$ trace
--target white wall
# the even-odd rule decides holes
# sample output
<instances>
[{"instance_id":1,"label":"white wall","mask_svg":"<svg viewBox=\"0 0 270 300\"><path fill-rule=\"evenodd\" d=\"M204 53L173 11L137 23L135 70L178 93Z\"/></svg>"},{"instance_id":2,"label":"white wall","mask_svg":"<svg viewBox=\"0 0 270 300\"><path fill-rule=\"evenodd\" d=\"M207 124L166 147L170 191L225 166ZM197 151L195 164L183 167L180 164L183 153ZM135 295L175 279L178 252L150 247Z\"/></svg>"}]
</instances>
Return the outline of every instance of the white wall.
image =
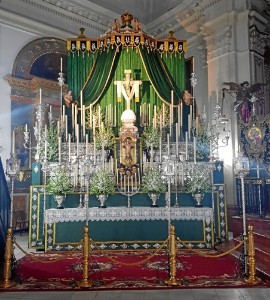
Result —
<instances>
[{"instance_id":1,"label":"white wall","mask_svg":"<svg viewBox=\"0 0 270 300\"><path fill-rule=\"evenodd\" d=\"M6 74L12 74L13 65L17 55L22 48L31 41L40 37L35 35L0 24L0 89L1 93L0 102L0 128L2 128L0 131L0 144L3 148L0 154L2 161L4 169L5 171L6 159L10 158L11 146L11 102L10 97L11 89L9 85L3 78Z\"/></svg>"}]
</instances>

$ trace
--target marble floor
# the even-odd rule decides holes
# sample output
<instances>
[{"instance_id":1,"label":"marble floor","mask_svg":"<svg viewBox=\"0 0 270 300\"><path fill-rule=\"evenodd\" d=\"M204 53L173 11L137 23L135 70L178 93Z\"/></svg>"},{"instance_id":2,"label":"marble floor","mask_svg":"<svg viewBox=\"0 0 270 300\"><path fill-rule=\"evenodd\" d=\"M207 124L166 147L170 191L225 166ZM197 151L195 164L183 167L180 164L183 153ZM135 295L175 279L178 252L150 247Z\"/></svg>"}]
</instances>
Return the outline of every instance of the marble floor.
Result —
<instances>
[{"instance_id":1,"label":"marble floor","mask_svg":"<svg viewBox=\"0 0 270 300\"><path fill-rule=\"evenodd\" d=\"M30 300L34 299L43 300L108 300L114 299L121 300L159 300L163 299L170 300L178 299L189 300L210 300L214 299L223 300L259 300L257 299L263 300L270 299L270 288L252 288L240 289L184 289L156 290L133 290L125 291L127 290L107 291L82 291L40 292L4 292L0 293L0 300ZM27 233L21 233L23 235L15 234L16 241L25 251L29 251L27 244ZM24 255L21 250L16 247L14 252L17 259L21 258Z\"/></svg>"}]
</instances>

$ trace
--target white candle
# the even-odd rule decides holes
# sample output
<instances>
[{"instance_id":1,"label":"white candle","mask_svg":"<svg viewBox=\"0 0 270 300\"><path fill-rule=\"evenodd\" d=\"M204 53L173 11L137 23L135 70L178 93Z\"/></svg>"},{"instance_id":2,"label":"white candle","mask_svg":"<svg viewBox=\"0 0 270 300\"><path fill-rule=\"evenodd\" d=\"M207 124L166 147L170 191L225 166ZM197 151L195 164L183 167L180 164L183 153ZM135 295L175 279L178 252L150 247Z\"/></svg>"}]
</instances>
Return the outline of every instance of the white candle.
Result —
<instances>
[{"instance_id":1,"label":"white candle","mask_svg":"<svg viewBox=\"0 0 270 300\"><path fill-rule=\"evenodd\" d=\"M161 164L162 160L162 138L160 135L159 142L159 149L160 159L159 159Z\"/></svg>"},{"instance_id":2,"label":"white candle","mask_svg":"<svg viewBox=\"0 0 270 300\"><path fill-rule=\"evenodd\" d=\"M59 152L58 150L59 158L59 164L61 161L61 137L59 137L58 140L59 150L58 148Z\"/></svg>"},{"instance_id":3,"label":"white candle","mask_svg":"<svg viewBox=\"0 0 270 300\"><path fill-rule=\"evenodd\" d=\"M71 115L72 113L72 130L74 127L74 103L73 102L71 107L72 109Z\"/></svg>"},{"instance_id":4,"label":"white candle","mask_svg":"<svg viewBox=\"0 0 270 300\"><path fill-rule=\"evenodd\" d=\"M40 105L42 101L42 89L40 89Z\"/></svg>"},{"instance_id":5,"label":"white candle","mask_svg":"<svg viewBox=\"0 0 270 300\"><path fill-rule=\"evenodd\" d=\"M25 128L25 132L28 132L28 128L26 123Z\"/></svg>"},{"instance_id":6,"label":"white candle","mask_svg":"<svg viewBox=\"0 0 270 300\"><path fill-rule=\"evenodd\" d=\"M188 160L188 133L186 130L185 134L185 138L186 152L186 160Z\"/></svg>"},{"instance_id":7,"label":"white candle","mask_svg":"<svg viewBox=\"0 0 270 300\"><path fill-rule=\"evenodd\" d=\"M65 115L65 136L66 142L68 139L68 117L69 116Z\"/></svg>"},{"instance_id":8,"label":"white candle","mask_svg":"<svg viewBox=\"0 0 270 300\"><path fill-rule=\"evenodd\" d=\"M70 163L71 160L71 134L69 134L68 137L68 157Z\"/></svg>"},{"instance_id":9,"label":"white candle","mask_svg":"<svg viewBox=\"0 0 270 300\"><path fill-rule=\"evenodd\" d=\"M81 116L81 125L83 125L83 95L81 90L80 95L80 102Z\"/></svg>"},{"instance_id":10,"label":"white candle","mask_svg":"<svg viewBox=\"0 0 270 300\"><path fill-rule=\"evenodd\" d=\"M86 151L85 152L87 156L88 154L88 134L85 135L86 147Z\"/></svg>"},{"instance_id":11,"label":"white candle","mask_svg":"<svg viewBox=\"0 0 270 300\"><path fill-rule=\"evenodd\" d=\"M77 124L76 127L76 132L77 146L77 157L79 157L79 124Z\"/></svg>"},{"instance_id":12,"label":"white candle","mask_svg":"<svg viewBox=\"0 0 270 300\"><path fill-rule=\"evenodd\" d=\"M96 163L96 139L94 135L93 139L94 147L94 166Z\"/></svg>"},{"instance_id":13,"label":"white candle","mask_svg":"<svg viewBox=\"0 0 270 300\"><path fill-rule=\"evenodd\" d=\"M193 146L194 150L194 162L196 165L196 137L193 137L193 141L194 147Z\"/></svg>"},{"instance_id":14,"label":"white candle","mask_svg":"<svg viewBox=\"0 0 270 300\"><path fill-rule=\"evenodd\" d=\"M165 126L165 103L162 103L162 114L163 126Z\"/></svg>"},{"instance_id":15,"label":"white candle","mask_svg":"<svg viewBox=\"0 0 270 300\"><path fill-rule=\"evenodd\" d=\"M44 150L45 154L44 152L45 160L47 157L47 140L45 140L45 152Z\"/></svg>"},{"instance_id":16,"label":"white candle","mask_svg":"<svg viewBox=\"0 0 270 300\"><path fill-rule=\"evenodd\" d=\"M170 134L167 134L167 146L168 156L170 156Z\"/></svg>"},{"instance_id":17,"label":"white candle","mask_svg":"<svg viewBox=\"0 0 270 300\"><path fill-rule=\"evenodd\" d=\"M60 59L60 71L62 74L63 67L62 56Z\"/></svg>"},{"instance_id":18,"label":"white candle","mask_svg":"<svg viewBox=\"0 0 270 300\"><path fill-rule=\"evenodd\" d=\"M83 123L82 121L83 127L83 136L85 136L85 105L83 105L83 115L82 113L83 119Z\"/></svg>"},{"instance_id":19,"label":"white candle","mask_svg":"<svg viewBox=\"0 0 270 300\"><path fill-rule=\"evenodd\" d=\"M12 153L15 153L15 130L13 130L12 137Z\"/></svg>"},{"instance_id":20,"label":"white candle","mask_svg":"<svg viewBox=\"0 0 270 300\"><path fill-rule=\"evenodd\" d=\"M178 132L179 128L178 127L178 123L176 123L176 129L175 127L176 132L175 136L176 140L176 154L177 158L179 154L179 149L178 140L179 136L178 138Z\"/></svg>"},{"instance_id":21,"label":"white candle","mask_svg":"<svg viewBox=\"0 0 270 300\"><path fill-rule=\"evenodd\" d=\"M95 126L96 120L95 119L95 115L93 115L93 137L95 134Z\"/></svg>"}]
</instances>

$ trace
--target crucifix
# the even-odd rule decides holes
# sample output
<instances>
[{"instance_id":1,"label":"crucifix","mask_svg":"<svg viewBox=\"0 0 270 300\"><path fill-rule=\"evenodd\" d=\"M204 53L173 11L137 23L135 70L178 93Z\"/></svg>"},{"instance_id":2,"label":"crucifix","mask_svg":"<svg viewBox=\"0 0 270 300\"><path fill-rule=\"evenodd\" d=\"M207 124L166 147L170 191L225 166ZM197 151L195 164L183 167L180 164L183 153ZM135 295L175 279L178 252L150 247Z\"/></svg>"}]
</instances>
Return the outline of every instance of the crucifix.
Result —
<instances>
[{"instance_id":1,"label":"crucifix","mask_svg":"<svg viewBox=\"0 0 270 300\"><path fill-rule=\"evenodd\" d=\"M117 87L117 98L118 102L121 102L121 99L122 95L123 95L126 101L127 106L127 110L130 110L130 102L134 95L135 95L135 101L138 102L139 100L139 87L142 83L142 81L140 80L133 80L131 77L131 70L125 70L124 72L126 76L126 78L122 81L115 81L114 83Z\"/></svg>"}]
</instances>

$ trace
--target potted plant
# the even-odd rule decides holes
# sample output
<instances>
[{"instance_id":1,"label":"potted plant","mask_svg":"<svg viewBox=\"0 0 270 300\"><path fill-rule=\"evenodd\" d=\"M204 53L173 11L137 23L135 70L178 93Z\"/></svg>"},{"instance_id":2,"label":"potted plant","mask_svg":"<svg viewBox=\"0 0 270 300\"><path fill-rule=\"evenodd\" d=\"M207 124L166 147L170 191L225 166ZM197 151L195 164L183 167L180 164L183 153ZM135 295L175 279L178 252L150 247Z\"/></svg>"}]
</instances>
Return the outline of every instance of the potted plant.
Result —
<instances>
[{"instance_id":1,"label":"potted plant","mask_svg":"<svg viewBox=\"0 0 270 300\"><path fill-rule=\"evenodd\" d=\"M114 185L114 178L112 174L108 170L101 168L100 167L93 175L90 179L90 193L93 194L97 195L97 197L100 202L100 208L104 208L106 207L105 202L109 194L113 194L115 190Z\"/></svg>"},{"instance_id":2,"label":"potted plant","mask_svg":"<svg viewBox=\"0 0 270 300\"><path fill-rule=\"evenodd\" d=\"M149 196L152 201L152 207L157 207L157 200L159 199L160 193L164 193L166 190L166 185L161 175L157 169L151 168L146 171L144 176L142 178L142 190L143 192L148 193Z\"/></svg>"},{"instance_id":3,"label":"potted plant","mask_svg":"<svg viewBox=\"0 0 270 300\"><path fill-rule=\"evenodd\" d=\"M194 198L195 198L196 202L196 207L200 207L202 206L201 202L204 196L204 194L211 191L211 182L210 173L208 168L202 165L194 165L192 169L188 175L187 178L185 185L185 189L187 193L191 193Z\"/></svg>"},{"instance_id":4,"label":"potted plant","mask_svg":"<svg viewBox=\"0 0 270 300\"><path fill-rule=\"evenodd\" d=\"M72 190L72 186L70 183L70 179L66 172L63 168L59 167L57 167L52 173L50 177L46 186L46 190L47 194L52 194L58 204L57 208L59 209L64 208L62 204L63 200L64 202L65 196L66 194L71 192Z\"/></svg>"}]
</instances>

